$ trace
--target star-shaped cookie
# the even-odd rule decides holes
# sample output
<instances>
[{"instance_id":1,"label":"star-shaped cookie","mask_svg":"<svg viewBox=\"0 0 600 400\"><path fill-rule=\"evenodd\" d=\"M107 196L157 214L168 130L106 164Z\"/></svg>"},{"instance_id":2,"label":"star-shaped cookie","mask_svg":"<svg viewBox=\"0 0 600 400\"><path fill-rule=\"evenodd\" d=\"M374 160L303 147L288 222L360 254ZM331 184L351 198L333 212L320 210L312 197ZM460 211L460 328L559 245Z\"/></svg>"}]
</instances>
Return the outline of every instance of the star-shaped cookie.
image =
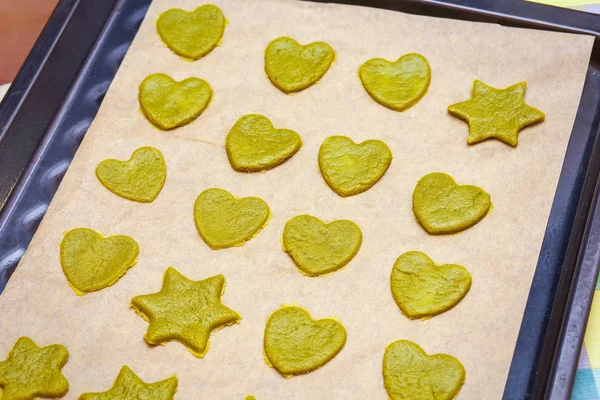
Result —
<instances>
[{"instance_id":1,"label":"star-shaped cookie","mask_svg":"<svg viewBox=\"0 0 600 400\"><path fill-rule=\"evenodd\" d=\"M174 340L181 342L197 357L203 357L208 349L208 341L212 331L234 323L238 323L242 317L221 303L221 296L224 290L225 278L221 274L199 281L191 281L173 268L168 268L165 274L162 288L159 292L152 294L137 296L132 299L132 307L145 319L150 323L145 339L149 344L158 345Z\"/></svg>"},{"instance_id":2,"label":"star-shaped cookie","mask_svg":"<svg viewBox=\"0 0 600 400\"><path fill-rule=\"evenodd\" d=\"M472 89L472 99L451 105L447 108L449 113L468 122L469 128L468 144L474 144L489 138L495 138L511 146L516 147L518 143L518 136L519 130L527 126L543 121L545 117L544 113L524 103L524 96L526 85L525 81L515 84L504 89L497 89L487 85L479 80L475 80Z\"/></svg>"},{"instance_id":3,"label":"star-shaped cookie","mask_svg":"<svg viewBox=\"0 0 600 400\"><path fill-rule=\"evenodd\" d=\"M70 386L60 370L68 360L68 351L64 346L56 344L40 348L29 337L20 337L9 353L5 361L0 362L0 389L0 399L5 400L22 400L38 398L55 398L65 396Z\"/></svg>"},{"instance_id":4,"label":"star-shaped cookie","mask_svg":"<svg viewBox=\"0 0 600 400\"><path fill-rule=\"evenodd\" d=\"M79 400L122 400L141 399L164 400L172 400L177 388L178 382L176 377L172 376L164 380L153 383L146 383L139 378L128 366L123 366L120 371L111 389L105 392L91 393L84 393L79 396Z\"/></svg>"}]
</instances>

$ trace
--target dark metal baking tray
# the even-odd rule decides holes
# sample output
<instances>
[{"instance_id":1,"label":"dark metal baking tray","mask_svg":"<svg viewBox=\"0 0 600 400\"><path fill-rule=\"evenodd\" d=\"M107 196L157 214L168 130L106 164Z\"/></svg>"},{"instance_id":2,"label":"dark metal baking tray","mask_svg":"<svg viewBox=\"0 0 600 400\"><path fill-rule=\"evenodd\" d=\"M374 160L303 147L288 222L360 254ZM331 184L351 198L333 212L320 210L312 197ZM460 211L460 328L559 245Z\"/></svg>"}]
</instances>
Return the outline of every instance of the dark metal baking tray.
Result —
<instances>
[{"instance_id":1,"label":"dark metal baking tray","mask_svg":"<svg viewBox=\"0 0 600 400\"><path fill-rule=\"evenodd\" d=\"M97 110L146 12L151 0L61 0L0 106L0 293L24 253ZM527 303L504 394L505 399L569 399L600 263L600 196L597 192L600 163L598 132L600 120L600 42L596 39L580 104L568 147ZM515 0L337 0L333 2L382 8L430 16L496 23L511 26L589 34L600 39L600 18L595 15Z\"/></svg>"}]
</instances>

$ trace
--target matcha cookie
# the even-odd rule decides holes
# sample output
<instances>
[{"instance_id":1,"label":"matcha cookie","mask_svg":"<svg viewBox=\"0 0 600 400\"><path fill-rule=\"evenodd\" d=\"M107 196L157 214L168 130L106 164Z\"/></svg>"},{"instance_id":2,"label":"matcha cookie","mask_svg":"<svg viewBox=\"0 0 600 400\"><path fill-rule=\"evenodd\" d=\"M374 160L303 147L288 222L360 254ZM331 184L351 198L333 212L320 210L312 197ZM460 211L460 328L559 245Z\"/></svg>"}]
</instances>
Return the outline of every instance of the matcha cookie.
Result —
<instances>
[{"instance_id":1,"label":"matcha cookie","mask_svg":"<svg viewBox=\"0 0 600 400\"><path fill-rule=\"evenodd\" d=\"M228 133L226 140L226 150L231 165L234 170L241 172L260 172L265 171L283 163L294 155L302 146L301 137L295 132L288 129L275 129L269 119L261 115L251 114L239 119Z\"/></svg>"},{"instance_id":2,"label":"matcha cookie","mask_svg":"<svg viewBox=\"0 0 600 400\"><path fill-rule=\"evenodd\" d=\"M443 173L437 172L428 174L418 182L413 193L413 211L420 225L430 234L445 234L458 232L473 226L486 216L491 206L490 195L477 186L465 185L457 185L452 177Z\"/></svg>"},{"instance_id":3,"label":"matcha cookie","mask_svg":"<svg viewBox=\"0 0 600 400\"><path fill-rule=\"evenodd\" d=\"M196 8L193 12L189 12L179 9L170 9L161 14L157 22L157 31L164 43L175 53L187 59L196 60L201 58L210 52L218 45L219 45L223 35L226 23L225 17L219 8L211 4L207 4Z\"/></svg>"},{"instance_id":4,"label":"matcha cookie","mask_svg":"<svg viewBox=\"0 0 600 400\"><path fill-rule=\"evenodd\" d=\"M307 311L298 307L283 307L271 315L265 328L264 347L266 358L270 365L278 371L282 376L288 377L308 373L321 367L333 359L341 350L344 346L346 341L346 332L342 324L333 319L313 320Z\"/></svg>"},{"instance_id":5,"label":"matcha cookie","mask_svg":"<svg viewBox=\"0 0 600 400\"><path fill-rule=\"evenodd\" d=\"M145 337L146 342L153 345L163 345L170 341L177 341L185 345L191 353L200 358L204 356L208 350L208 341L212 332L229 325L240 322L241 316L221 303L221 299L225 286L225 280L223 275L218 275L199 281L191 281L173 268L168 268L164 277L162 289L156 293L134 297L131 302L132 308L150 324Z\"/></svg>"},{"instance_id":6,"label":"matcha cookie","mask_svg":"<svg viewBox=\"0 0 600 400\"><path fill-rule=\"evenodd\" d=\"M0 363L0 399L5 400L30 400L41 398L56 398L63 397L69 390L68 382L61 372L69 357L68 350L63 346L57 344L39 348L29 337L20 337L10 351L6 360Z\"/></svg>"},{"instance_id":7,"label":"matcha cookie","mask_svg":"<svg viewBox=\"0 0 600 400\"><path fill-rule=\"evenodd\" d=\"M270 210L267 204L261 199L254 197L236 198L224 189L212 188L204 191L197 198L194 205L194 218L197 229L203 240L213 249L221 249L236 246L240 246L257 235L267 224L270 217Z\"/></svg>"},{"instance_id":8,"label":"matcha cookie","mask_svg":"<svg viewBox=\"0 0 600 400\"><path fill-rule=\"evenodd\" d=\"M145 203L151 202L157 197L161 190L166 179L166 164L162 153L157 149L153 147L143 147L136 150L132 155L130 159L126 161L122 161L114 159L108 159L101 162L96 169L96 175L99 180L105 187L118 196L134 201Z\"/></svg>"},{"instance_id":9,"label":"matcha cookie","mask_svg":"<svg viewBox=\"0 0 600 400\"><path fill-rule=\"evenodd\" d=\"M76 228L66 233L60 245L60 260L63 271L72 289L79 295L83 295L89 292L97 291L112 285L124 275L126 271L137 263L139 248L137 242L130 237L121 235L105 237L88 228Z\"/></svg>"},{"instance_id":10,"label":"matcha cookie","mask_svg":"<svg viewBox=\"0 0 600 400\"><path fill-rule=\"evenodd\" d=\"M287 37L281 37L270 42L265 52L265 71L268 77L275 86L285 93L291 93L303 90L311 86L322 78L329 68L335 57L335 53L331 46L323 42L316 42L302 46L294 39Z\"/></svg>"},{"instance_id":11,"label":"matcha cookie","mask_svg":"<svg viewBox=\"0 0 600 400\"><path fill-rule=\"evenodd\" d=\"M404 55L394 62L379 58L370 59L359 68L359 77L368 94L376 101L382 105L396 111L403 111L415 105L427 92L431 79L431 70L427 59L419 54L412 53Z\"/></svg>"},{"instance_id":12,"label":"matcha cookie","mask_svg":"<svg viewBox=\"0 0 600 400\"><path fill-rule=\"evenodd\" d=\"M404 315L411 319L426 318L445 312L453 307L465 297L471 286L471 275L463 266L452 264L436 265L426 254L416 251L410 251L401 255L394 264L391 276L391 290L394 299Z\"/></svg>"},{"instance_id":13,"label":"matcha cookie","mask_svg":"<svg viewBox=\"0 0 600 400\"><path fill-rule=\"evenodd\" d=\"M377 183L387 170L392 160L392 153L386 144L378 140L368 140L358 144L354 143L350 138L343 136L333 136L325 139L320 148L318 159L321 173L327 184L339 195L343 197L351 196L364 192Z\"/></svg>"},{"instance_id":14,"label":"matcha cookie","mask_svg":"<svg viewBox=\"0 0 600 400\"><path fill-rule=\"evenodd\" d=\"M172 376L162 381L151 383L146 383L139 378L128 366L123 366L118 375L114 383L112 388L105 392L97 393L85 393L79 396L79 400L140 400L144 399L161 400L172 400L176 391L178 381L176 377Z\"/></svg>"},{"instance_id":15,"label":"matcha cookie","mask_svg":"<svg viewBox=\"0 0 600 400\"><path fill-rule=\"evenodd\" d=\"M403 340L391 343L386 349L383 361L383 371L384 385L391 400L452 400L457 395L465 380L466 371L458 359L446 354L437 354L429 356L415 343Z\"/></svg>"},{"instance_id":16,"label":"matcha cookie","mask_svg":"<svg viewBox=\"0 0 600 400\"><path fill-rule=\"evenodd\" d=\"M309 215L299 215L288 221L285 226L283 236L283 250L288 253L302 273L309 276L317 276L333 272L341 268L350 262L358 252L362 243L362 233L359 227L354 222L346 220L337 220L327 224L319 219Z\"/></svg>"},{"instance_id":17,"label":"matcha cookie","mask_svg":"<svg viewBox=\"0 0 600 400\"><path fill-rule=\"evenodd\" d=\"M472 99L451 105L447 108L449 113L468 122L469 126L468 144L474 144L490 138L495 138L511 146L516 147L518 143L518 134L521 129L527 126L541 122L545 119L544 113L524 103L524 97L526 86L525 81L516 84L504 89L497 89L487 85L479 80L475 80L472 89Z\"/></svg>"},{"instance_id":18,"label":"matcha cookie","mask_svg":"<svg viewBox=\"0 0 600 400\"><path fill-rule=\"evenodd\" d=\"M197 118L207 107L212 96L212 90L208 83L198 78L188 78L178 82L167 75L162 73L155 73L145 78L140 85L138 97L142 111L149 121L162 130L168 130L188 124Z\"/></svg>"}]
</instances>

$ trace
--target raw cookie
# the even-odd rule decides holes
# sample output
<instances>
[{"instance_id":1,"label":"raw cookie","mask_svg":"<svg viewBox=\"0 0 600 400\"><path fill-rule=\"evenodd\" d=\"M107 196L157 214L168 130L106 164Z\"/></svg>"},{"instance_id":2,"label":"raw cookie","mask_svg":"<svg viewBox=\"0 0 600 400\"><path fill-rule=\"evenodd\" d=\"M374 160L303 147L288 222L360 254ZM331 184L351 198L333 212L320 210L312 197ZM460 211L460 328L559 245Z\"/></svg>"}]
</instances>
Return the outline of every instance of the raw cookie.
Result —
<instances>
[{"instance_id":1,"label":"raw cookie","mask_svg":"<svg viewBox=\"0 0 600 400\"><path fill-rule=\"evenodd\" d=\"M362 243L362 233L359 227L354 222L347 220L337 220L326 224L318 218L304 214L290 219L285 226L282 240L284 251L288 253L302 273L309 276L317 276L336 271L350 262L358 252Z\"/></svg>"},{"instance_id":2,"label":"raw cookie","mask_svg":"<svg viewBox=\"0 0 600 400\"><path fill-rule=\"evenodd\" d=\"M400 340L390 344L386 349L383 361L383 369L384 385L391 400L451 400L457 395L465 380L466 371L458 359L446 354L437 354L429 356L415 343L405 340Z\"/></svg>"},{"instance_id":3,"label":"raw cookie","mask_svg":"<svg viewBox=\"0 0 600 400\"><path fill-rule=\"evenodd\" d=\"M140 400L144 399L153 400L172 400L176 391L178 381L176 377L172 376L164 380L152 383L146 383L139 378L128 366L123 366L120 371L111 389L105 392L93 393L84 393L79 396L79 400Z\"/></svg>"},{"instance_id":4,"label":"raw cookie","mask_svg":"<svg viewBox=\"0 0 600 400\"><path fill-rule=\"evenodd\" d=\"M359 194L369 189L384 175L392 160L392 153L384 142L377 140L368 140L356 145L349 137L342 136L332 136L325 139L320 147L318 159L321 173L327 184L338 194L343 197Z\"/></svg>"},{"instance_id":5,"label":"raw cookie","mask_svg":"<svg viewBox=\"0 0 600 400\"><path fill-rule=\"evenodd\" d=\"M194 206L194 218L197 229L203 240L213 249L221 249L236 246L240 246L257 235L267 224L270 217L270 210L267 204L261 199L254 197L236 198L224 189L212 188L204 191L197 197Z\"/></svg>"},{"instance_id":6,"label":"raw cookie","mask_svg":"<svg viewBox=\"0 0 600 400\"><path fill-rule=\"evenodd\" d=\"M114 159L108 159L101 162L96 169L96 176L103 185L112 192L121 197L134 201L146 203L151 202L158 196L164 184L166 177L166 164L162 153L157 149L153 147L143 147L134 151L130 159L126 161L122 161Z\"/></svg>"},{"instance_id":7,"label":"raw cookie","mask_svg":"<svg viewBox=\"0 0 600 400\"><path fill-rule=\"evenodd\" d=\"M262 172L281 164L293 156L302 146L301 137L295 132L288 129L275 129L269 119L261 115L251 114L239 119L228 133L226 140L226 151L231 165L234 170L241 172Z\"/></svg>"},{"instance_id":8,"label":"raw cookie","mask_svg":"<svg viewBox=\"0 0 600 400\"><path fill-rule=\"evenodd\" d=\"M0 399L5 400L25 400L41 398L54 398L63 397L68 391L69 385L61 370L68 360L69 355L67 350L64 346L56 344L40 348L29 337L20 337L10 351L6 360L0 363Z\"/></svg>"},{"instance_id":9,"label":"raw cookie","mask_svg":"<svg viewBox=\"0 0 600 400\"><path fill-rule=\"evenodd\" d=\"M83 295L89 292L97 291L112 285L124 275L126 271L137 263L139 248L137 242L130 237L121 235L105 237L88 228L75 228L65 234L60 246L60 257L61 265L69 284L77 295Z\"/></svg>"},{"instance_id":10,"label":"raw cookie","mask_svg":"<svg viewBox=\"0 0 600 400\"><path fill-rule=\"evenodd\" d=\"M359 77L368 94L376 101L387 108L398 111L403 111L415 105L427 92L431 79L431 70L427 59L420 54L410 53L402 56L394 63L381 58L375 58L367 61L359 68Z\"/></svg>"},{"instance_id":11,"label":"raw cookie","mask_svg":"<svg viewBox=\"0 0 600 400\"><path fill-rule=\"evenodd\" d=\"M249 395L245 397L245 400L255 400L257 399L253 396Z\"/></svg>"},{"instance_id":12,"label":"raw cookie","mask_svg":"<svg viewBox=\"0 0 600 400\"><path fill-rule=\"evenodd\" d=\"M212 89L206 81L198 78L188 78L178 82L167 75L162 73L155 73L145 78L139 86L139 100L142 111L149 121L162 130L168 130L188 124L197 118L207 107L212 96Z\"/></svg>"},{"instance_id":13,"label":"raw cookie","mask_svg":"<svg viewBox=\"0 0 600 400\"><path fill-rule=\"evenodd\" d=\"M240 321L241 317L235 312L222 304L221 297L224 292L225 278L221 274L198 281L191 281L173 268L169 267L165 274L161 290L156 293L137 296L132 299L131 304L134 310L149 322L149 328L144 337L147 343L154 345L163 345L170 341L178 341L188 347L189 351L197 357L203 358L208 350L208 342L211 332Z\"/></svg>"},{"instance_id":14,"label":"raw cookie","mask_svg":"<svg viewBox=\"0 0 600 400\"><path fill-rule=\"evenodd\" d=\"M545 113L524 103L524 97L526 86L525 81L516 84L504 89L496 89L478 80L474 80L472 90L472 99L451 105L447 108L449 113L468 122L469 126L468 144L474 144L489 138L495 138L511 146L516 147L518 143L518 134L521 128L541 122L545 119Z\"/></svg>"},{"instance_id":15,"label":"raw cookie","mask_svg":"<svg viewBox=\"0 0 600 400\"><path fill-rule=\"evenodd\" d=\"M160 15L157 22L157 30L164 43L175 53L185 58L195 60L199 59L207 54L220 44L224 31L226 23L225 17L219 8L211 4L207 4L197 8L192 12L188 12L177 8L170 9Z\"/></svg>"},{"instance_id":16,"label":"raw cookie","mask_svg":"<svg viewBox=\"0 0 600 400\"><path fill-rule=\"evenodd\" d=\"M321 79L327 71L335 58L335 53L333 49L329 44L322 42L315 42L302 46L294 39L287 37L281 37L271 41L265 51L265 71L268 77L275 86L285 93L297 92L306 89Z\"/></svg>"},{"instance_id":17,"label":"raw cookie","mask_svg":"<svg viewBox=\"0 0 600 400\"><path fill-rule=\"evenodd\" d=\"M471 286L471 275L463 266L452 264L436 265L426 254L416 251L410 251L401 255L394 264L391 276L391 289L393 297L403 314L412 319L431 317L444 312L452 308L465 297Z\"/></svg>"},{"instance_id":18,"label":"raw cookie","mask_svg":"<svg viewBox=\"0 0 600 400\"><path fill-rule=\"evenodd\" d=\"M308 312L298 307L282 307L270 316L265 329L264 342L265 355L269 365L276 369L282 376L287 377L308 373L321 367L333 359L341 350L344 346L346 341L346 331L342 324L335 320L327 318L318 320L313 320Z\"/></svg>"},{"instance_id":19,"label":"raw cookie","mask_svg":"<svg viewBox=\"0 0 600 400\"><path fill-rule=\"evenodd\" d=\"M469 185L457 185L452 177L444 173L436 172L424 176L417 184L413 193L413 211L420 225L430 234L445 234L458 232L466 229L478 223L488 212L491 206L490 195L480 187Z\"/></svg>"}]
</instances>

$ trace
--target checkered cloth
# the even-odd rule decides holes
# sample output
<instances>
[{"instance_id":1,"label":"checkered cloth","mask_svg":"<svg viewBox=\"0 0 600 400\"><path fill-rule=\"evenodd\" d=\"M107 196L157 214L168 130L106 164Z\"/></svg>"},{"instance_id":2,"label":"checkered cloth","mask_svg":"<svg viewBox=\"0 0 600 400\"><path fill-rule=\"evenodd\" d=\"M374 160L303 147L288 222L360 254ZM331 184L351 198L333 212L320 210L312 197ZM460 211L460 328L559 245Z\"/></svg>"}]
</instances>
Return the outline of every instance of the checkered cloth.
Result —
<instances>
[{"instance_id":1,"label":"checkered cloth","mask_svg":"<svg viewBox=\"0 0 600 400\"><path fill-rule=\"evenodd\" d=\"M596 285L596 289L594 297L592 301L592 305L584 339L584 343L576 375L571 400L600 400L600 278Z\"/></svg>"}]
</instances>

